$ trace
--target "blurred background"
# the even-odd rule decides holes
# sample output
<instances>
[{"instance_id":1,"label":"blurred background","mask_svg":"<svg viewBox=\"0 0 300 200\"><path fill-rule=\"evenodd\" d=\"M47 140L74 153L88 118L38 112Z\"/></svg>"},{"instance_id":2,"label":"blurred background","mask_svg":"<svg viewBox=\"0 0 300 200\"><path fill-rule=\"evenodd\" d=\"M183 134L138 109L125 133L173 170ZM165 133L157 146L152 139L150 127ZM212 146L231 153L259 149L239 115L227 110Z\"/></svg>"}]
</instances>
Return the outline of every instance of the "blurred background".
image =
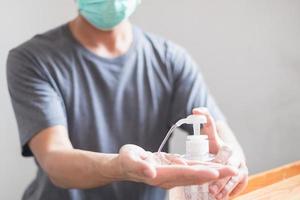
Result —
<instances>
[{"instance_id":1,"label":"blurred background","mask_svg":"<svg viewBox=\"0 0 300 200\"><path fill-rule=\"evenodd\" d=\"M186 48L196 60L207 81L208 85L236 134L245 151L251 174L256 173L300 159L300 44L300 0L229 0L225 1L207 0L143 0L141 5L131 20L147 31L158 34L175 42ZM32 158L21 158L17 128L8 93L5 74L5 66L8 50L33 36L65 23L76 16L76 8L73 0L13 0L7 1L1 0L0 15L0 140L0 199L20 199L25 188L35 175L35 166ZM184 152L184 133L178 132L172 139L171 151L180 153Z\"/></svg>"}]
</instances>

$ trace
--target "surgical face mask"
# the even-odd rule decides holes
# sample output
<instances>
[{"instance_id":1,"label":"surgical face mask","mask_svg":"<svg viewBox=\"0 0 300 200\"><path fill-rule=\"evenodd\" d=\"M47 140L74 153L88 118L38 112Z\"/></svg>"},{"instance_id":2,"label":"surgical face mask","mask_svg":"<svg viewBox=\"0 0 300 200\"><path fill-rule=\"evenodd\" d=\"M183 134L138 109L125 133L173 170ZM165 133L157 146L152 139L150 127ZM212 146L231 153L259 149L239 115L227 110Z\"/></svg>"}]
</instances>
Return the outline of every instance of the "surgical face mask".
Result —
<instances>
[{"instance_id":1,"label":"surgical face mask","mask_svg":"<svg viewBox=\"0 0 300 200\"><path fill-rule=\"evenodd\" d=\"M97 28L103 30L110 30L112 29L130 16L135 10L137 6L141 0L77 0L77 2L80 14L90 23Z\"/></svg>"}]
</instances>

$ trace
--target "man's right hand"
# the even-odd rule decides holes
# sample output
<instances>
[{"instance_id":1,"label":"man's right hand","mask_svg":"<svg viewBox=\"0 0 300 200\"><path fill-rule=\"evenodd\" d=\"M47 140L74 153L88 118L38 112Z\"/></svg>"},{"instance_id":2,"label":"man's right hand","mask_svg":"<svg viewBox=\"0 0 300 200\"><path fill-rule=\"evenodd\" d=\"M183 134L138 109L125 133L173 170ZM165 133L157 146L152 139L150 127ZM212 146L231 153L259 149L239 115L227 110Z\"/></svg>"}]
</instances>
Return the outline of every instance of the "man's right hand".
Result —
<instances>
[{"instance_id":1,"label":"man's right hand","mask_svg":"<svg viewBox=\"0 0 300 200\"><path fill-rule=\"evenodd\" d=\"M159 163L154 157L158 156L141 148L135 145L124 145L120 150L118 158L117 156L119 168L124 180L139 182L143 182L147 184L160 187L165 189L169 189L177 186L192 185L197 185L236 175L236 170L231 167L223 165L211 163L197 163L192 163L179 157L173 156L170 154L164 154L166 159L167 159L173 164L163 165Z\"/></svg>"}]
</instances>

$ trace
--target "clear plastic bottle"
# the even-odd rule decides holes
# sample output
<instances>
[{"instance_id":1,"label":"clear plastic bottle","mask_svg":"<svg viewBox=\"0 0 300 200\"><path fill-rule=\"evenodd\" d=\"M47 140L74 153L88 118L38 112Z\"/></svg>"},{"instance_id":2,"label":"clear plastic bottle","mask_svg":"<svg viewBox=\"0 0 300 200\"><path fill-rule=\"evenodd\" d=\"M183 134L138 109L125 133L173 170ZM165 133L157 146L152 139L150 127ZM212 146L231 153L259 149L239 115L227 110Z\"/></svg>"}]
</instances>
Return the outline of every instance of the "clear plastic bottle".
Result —
<instances>
[{"instance_id":1,"label":"clear plastic bottle","mask_svg":"<svg viewBox=\"0 0 300 200\"><path fill-rule=\"evenodd\" d=\"M226 164L228 160L232 153L231 149L226 146L222 146L216 156L209 153L209 143L207 135L201 135L200 131L201 125L207 122L206 116L196 115L191 115L186 118L179 120L170 130L161 145L158 152L160 151L175 128L180 126L183 124L193 124L193 135L187 136L186 145L186 154L183 156L187 159L198 161L210 161L222 164ZM174 188L169 191L169 200L215 200L215 198L210 195L209 190L209 182L201 185L196 185L177 187Z\"/></svg>"},{"instance_id":2,"label":"clear plastic bottle","mask_svg":"<svg viewBox=\"0 0 300 200\"><path fill-rule=\"evenodd\" d=\"M219 151L216 156L209 154L209 143L207 135L201 135L201 124L207 123L206 117L201 115L189 115L187 118L181 119L175 124L171 128L162 142L158 150L158 154L152 159L156 160L154 162L165 165L165 164L169 164L167 159L164 158L161 152L168 139L176 128L181 126L183 124L193 124L193 135L187 136L186 145L186 153L183 158L198 161L210 161L218 163L225 164L228 160L232 153L231 149L226 146L221 147ZM169 190L169 200L215 200L215 198L210 195L209 190L209 182L201 185L196 185L177 187Z\"/></svg>"},{"instance_id":3,"label":"clear plastic bottle","mask_svg":"<svg viewBox=\"0 0 300 200\"><path fill-rule=\"evenodd\" d=\"M213 160L209 153L209 144L208 139L206 135L189 135L191 136L187 136L186 145L186 154L184 157L187 159L199 161L209 161ZM207 184L176 187L174 188L169 191L169 200L209 200L211 199L209 193L209 183L205 183Z\"/></svg>"},{"instance_id":4,"label":"clear plastic bottle","mask_svg":"<svg viewBox=\"0 0 300 200\"><path fill-rule=\"evenodd\" d=\"M186 154L184 157L187 159L201 161L210 161L222 164L226 164L232 154L231 148L227 146L221 146L219 151L217 155L213 155L209 154L209 150L207 136L202 135L200 136L188 136L186 143ZM187 186L177 187L174 188L169 191L169 200L216 200L209 192L209 183L205 183L207 184Z\"/></svg>"}]
</instances>

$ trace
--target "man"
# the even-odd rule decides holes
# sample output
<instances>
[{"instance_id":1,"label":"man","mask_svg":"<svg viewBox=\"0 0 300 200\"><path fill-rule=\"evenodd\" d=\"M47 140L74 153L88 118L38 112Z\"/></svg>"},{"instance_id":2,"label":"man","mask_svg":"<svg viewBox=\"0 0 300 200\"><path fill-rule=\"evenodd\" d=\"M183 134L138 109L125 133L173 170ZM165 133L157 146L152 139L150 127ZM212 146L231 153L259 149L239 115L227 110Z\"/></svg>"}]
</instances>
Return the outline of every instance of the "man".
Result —
<instances>
[{"instance_id":1,"label":"man","mask_svg":"<svg viewBox=\"0 0 300 200\"><path fill-rule=\"evenodd\" d=\"M38 200L56 199L77 200L96 199L100 200L129 199L164 199L164 189L184 185L200 184L213 181L210 187L211 193L219 199L227 198L229 194L236 194L245 186L247 179L247 172L242 151L211 96L209 94L195 63L184 50L172 43L156 36L146 33L131 25L128 19L140 2L136 0L78 0L79 15L71 22L37 36L10 51L7 63L7 77L10 94L18 124L23 156L34 156L38 166L37 176L25 192L23 199ZM216 153L220 146L218 135L235 151L233 158L238 161L234 167L239 169L239 173L229 166L224 166L217 169L207 166L190 166L182 159L167 155L175 164L168 166L162 166L149 161L163 139L169 127L179 119L187 116L194 107L205 107L209 109L195 109L193 113L206 115L209 120L203 129L209 137L211 149Z\"/></svg>"}]
</instances>

